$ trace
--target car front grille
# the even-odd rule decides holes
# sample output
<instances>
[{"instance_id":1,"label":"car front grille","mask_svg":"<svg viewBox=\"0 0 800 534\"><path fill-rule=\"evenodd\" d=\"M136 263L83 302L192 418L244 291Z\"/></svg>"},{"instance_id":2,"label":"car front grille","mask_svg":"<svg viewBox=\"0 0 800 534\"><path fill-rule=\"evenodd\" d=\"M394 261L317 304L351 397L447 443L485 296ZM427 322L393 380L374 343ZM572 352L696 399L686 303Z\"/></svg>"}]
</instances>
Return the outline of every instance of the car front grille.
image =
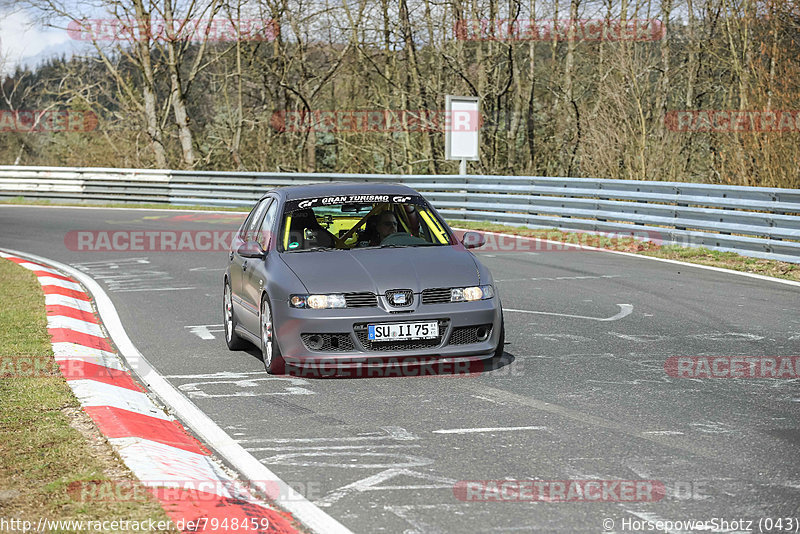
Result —
<instances>
[{"instance_id":1,"label":"car front grille","mask_svg":"<svg viewBox=\"0 0 800 534\"><path fill-rule=\"evenodd\" d=\"M463 327L458 327L454 328L448 342L449 345L459 345L470 344L479 342L477 335L478 330L481 328L487 329L489 337L491 334L492 324L486 324L488 325L483 325Z\"/></svg>"},{"instance_id":2,"label":"car front grille","mask_svg":"<svg viewBox=\"0 0 800 534\"><path fill-rule=\"evenodd\" d=\"M304 333L300 335L303 343L308 350L315 352L350 352L356 350L353 341L349 334L318 334ZM322 345L318 348L312 348L312 337L319 337L322 341Z\"/></svg>"},{"instance_id":3,"label":"car front grille","mask_svg":"<svg viewBox=\"0 0 800 534\"><path fill-rule=\"evenodd\" d=\"M404 341L395 341L373 342L368 339L368 332L367 323L358 323L354 325L354 331L361 345L368 351L407 351L438 347L442 342L443 337L449 325L449 320L445 319L438 319L439 337L432 339L424 339Z\"/></svg>"},{"instance_id":4,"label":"car front grille","mask_svg":"<svg viewBox=\"0 0 800 534\"><path fill-rule=\"evenodd\" d=\"M371 292L360 292L358 293L348 293L344 294L347 308L368 307L377 307L377 298L375 294Z\"/></svg>"},{"instance_id":5,"label":"car front grille","mask_svg":"<svg viewBox=\"0 0 800 534\"><path fill-rule=\"evenodd\" d=\"M423 290L422 295L422 304L432 304L447 303L451 302L451 288L433 288Z\"/></svg>"}]
</instances>

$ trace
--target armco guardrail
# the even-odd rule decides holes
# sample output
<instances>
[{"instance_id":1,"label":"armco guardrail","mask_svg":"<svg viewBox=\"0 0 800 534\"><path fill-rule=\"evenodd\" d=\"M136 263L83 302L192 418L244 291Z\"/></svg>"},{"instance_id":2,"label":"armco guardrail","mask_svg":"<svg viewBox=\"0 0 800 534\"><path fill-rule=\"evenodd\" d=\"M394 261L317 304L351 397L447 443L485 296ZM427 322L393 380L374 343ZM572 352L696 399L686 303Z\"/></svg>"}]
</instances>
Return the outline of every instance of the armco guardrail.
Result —
<instances>
[{"instance_id":1,"label":"armco guardrail","mask_svg":"<svg viewBox=\"0 0 800 534\"><path fill-rule=\"evenodd\" d=\"M701 246L759 257L800 263L800 190L667 182L543 177L489 176L215 172L158 170L0 166L0 197L24 197L60 200L155 203L214 206L249 206L269 188L283 185L337 181L358 182L400 182L422 191L446 218L561 229L631 235L690 246Z\"/></svg>"}]
</instances>

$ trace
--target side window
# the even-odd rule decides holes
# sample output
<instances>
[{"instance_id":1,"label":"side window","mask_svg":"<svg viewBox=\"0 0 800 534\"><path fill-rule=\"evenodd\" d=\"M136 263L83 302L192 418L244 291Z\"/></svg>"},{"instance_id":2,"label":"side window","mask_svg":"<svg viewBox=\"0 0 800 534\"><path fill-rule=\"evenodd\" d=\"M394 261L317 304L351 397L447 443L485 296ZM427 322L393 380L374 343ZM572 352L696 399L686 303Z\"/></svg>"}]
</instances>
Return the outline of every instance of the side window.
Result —
<instances>
[{"instance_id":1,"label":"side window","mask_svg":"<svg viewBox=\"0 0 800 534\"><path fill-rule=\"evenodd\" d=\"M266 209L272 201L270 197L260 202L258 206L251 212L251 216L247 220L246 224L243 228L243 232L240 236L243 241L250 241L255 240L257 230L263 214Z\"/></svg>"},{"instance_id":2,"label":"side window","mask_svg":"<svg viewBox=\"0 0 800 534\"><path fill-rule=\"evenodd\" d=\"M270 241L274 228L275 219L276 219L278 211L277 207L279 202L273 202L267 210L259 230L255 238L256 241L261 245L262 249L266 249Z\"/></svg>"},{"instance_id":3,"label":"side window","mask_svg":"<svg viewBox=\"0 0 800 534\"><path fill-rule=\"evenodd\" d=\"M253 220L258 218L263 209L265 205L269 199L265 199L265 200L258 203L251 211L239 229L238 236L241 240L245 240L248 228L251 226Z\"/></svg>"}]
</instances>

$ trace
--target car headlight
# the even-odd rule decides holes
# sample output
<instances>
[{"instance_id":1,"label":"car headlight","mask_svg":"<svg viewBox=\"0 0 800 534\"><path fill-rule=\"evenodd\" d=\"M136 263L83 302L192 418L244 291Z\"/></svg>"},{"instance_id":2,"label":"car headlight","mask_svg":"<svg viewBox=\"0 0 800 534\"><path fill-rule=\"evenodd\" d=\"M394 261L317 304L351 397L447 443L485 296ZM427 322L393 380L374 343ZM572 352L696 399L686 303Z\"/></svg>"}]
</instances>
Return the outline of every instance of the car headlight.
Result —
<instances>
[{"instance_id":1,"label":"car headlight","mask_svg":"<svg viewBox=\"0 0 800 534\"><path fill-rule=\"evenodd\" d=\"M315 309L338 308L345 308L347 305L343 294L301 294L299 295L291 295L289 299L289 306L295 308L310 308Z\"/></svg>"},{"instance_id":2,"label":"car headlight","mask_svg":"<svg viewBox=\"0 0 800 534\"><path fill-rule=\"evenodd\" d=\"M492 298L494 295L494 288L490 285L485 285L481 286L476 286L461 288L451 288L451 302L456 302L473 301Z\"/></svg>"}]
</instances>

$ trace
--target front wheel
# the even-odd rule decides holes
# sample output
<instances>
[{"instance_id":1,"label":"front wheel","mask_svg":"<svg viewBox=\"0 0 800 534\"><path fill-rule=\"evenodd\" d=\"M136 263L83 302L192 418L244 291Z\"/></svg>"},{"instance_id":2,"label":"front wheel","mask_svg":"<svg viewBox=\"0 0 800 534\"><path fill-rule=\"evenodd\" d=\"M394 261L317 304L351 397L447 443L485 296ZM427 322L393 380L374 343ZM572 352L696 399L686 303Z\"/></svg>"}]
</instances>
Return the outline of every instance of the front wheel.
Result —
<instances>
[{"instance_id":1,"label":"front wheel","mask_svg":"<svg viewBox=\"0 0 800 534\"><path fill-rule=\"evenodd\" d=\"M232 293L229 281L226 279L225 281L223 303L223 320L226 344L229 350L236 351L244 349L247 343L235 332L237 323L232 303Z\"/></svg>"},{"instance_id":2,"label":"front wheel","mask_svg":"<svg viewBox=\"0 0 800 534\"><path fill-rule=\"evenodd\" d=\"M260 321L262 358L266 371L270 374L283 375L285 368L285 364L275 337L275 330L270 307L269 300L266 296L262 299L261 310L261 317Z\"/></svg>"},{"instance_id":3,"label":"front wheel","mask_svg":"<svg viewBox=\"0 0 800 534\"><path fill-rule=\"evenodd\" d=\"M500 333L497 347L493 357L493 361L498 361L502 359L504 352L504 340L505 336L504 319L501 318Z\"/></svg>"}]
</instances>

